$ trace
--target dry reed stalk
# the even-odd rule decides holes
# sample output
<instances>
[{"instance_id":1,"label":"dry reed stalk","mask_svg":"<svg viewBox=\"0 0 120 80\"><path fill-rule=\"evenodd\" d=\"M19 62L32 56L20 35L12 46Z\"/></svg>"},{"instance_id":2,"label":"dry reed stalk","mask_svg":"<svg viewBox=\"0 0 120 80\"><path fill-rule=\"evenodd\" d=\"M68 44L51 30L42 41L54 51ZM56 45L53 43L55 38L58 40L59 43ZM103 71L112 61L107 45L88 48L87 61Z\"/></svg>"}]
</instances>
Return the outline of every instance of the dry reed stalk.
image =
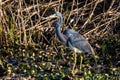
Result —
<instances>
[{"instance_id":1,"label":"dry reed stalk","mask_svg":"<svg viewBox=\"0 0 120 80\"><path fill-rule=\"evenodd\" d=\"M81 33L84 34L85 37L90 39L91 37L89 36L99 36L103 37L106 34L110 34L108 33L111 27L110 25L113 23L114 24L120 17L119 8L120 10L120 5L116 6L113 5L117 2L116 0L112 0L107 10L102 13L98 14L95 14L96 10L100 7L98 7L101 3L105 3L107 1L99 0L93 0L89 2L88 1L88 0L82 2L76 1L74 0L69 3L63 0L55 1L50 0L49 2L44 2L36 0L31 0L29 3L25 1L23 1L17 0L19 1L12 0L14 1L9 0L5 0L0 3L0 20L2 24L2 30L5 36L3 40L5 40L6 45L9 45L10 41L11 41L9 37L10 37L9 34L12 28L9 26L8 26L10 22L9 21L9 17L11 17L13 19L15 27L15 36L17 36L18 41L16 42L19 44L23 44L27 47L28 44L32 44L33 40L33 36L35 32L36 34L36 36L41 36L40 38L48 39L47 38L47 37L44 33L51 29L50 31L54 31L54 27L52 27L52 23L56 22L55 21L49 20L42 20L45 15L48 16L47 12L52 12L52 11L48 9L54 8L52 9L57 10L63 13L65 23L64 24L65 28L67 24L68 24L77 30ZM67 5L71 6L69 7L71 8L65 11L66 4ZM93 28L88 29L90 25ZM83 24L79 23L80 21L84 23ZM105 7L106 5L102 6ZM106 16L111 16L109 17ZM9 14L11 15L8 15ZM2 44L2 41L1 42Z\"/></svg>"}]
</instances>

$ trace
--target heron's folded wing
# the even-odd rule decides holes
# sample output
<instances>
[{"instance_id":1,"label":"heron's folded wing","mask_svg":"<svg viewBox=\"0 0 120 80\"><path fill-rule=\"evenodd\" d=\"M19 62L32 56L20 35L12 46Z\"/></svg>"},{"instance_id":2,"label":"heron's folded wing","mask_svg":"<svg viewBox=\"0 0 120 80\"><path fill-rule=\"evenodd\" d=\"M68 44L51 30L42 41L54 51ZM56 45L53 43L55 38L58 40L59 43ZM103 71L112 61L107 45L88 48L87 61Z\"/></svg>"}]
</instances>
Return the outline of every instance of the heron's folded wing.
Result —
<instances>
[{"instance_id":1,"label":"heron's folded wing","mask_svg":"<svg viewBox=\"0 0 120 80\"><path fill-rule=\"evenodd\" d=\"M70 44L66 44L69 46L71 43L72 47L73 47L78 49L84 52L91 53L92 52L91 48L92 49L90 45L87 41L86 39L85 41L85 38L77 32L73 30L69 29L65 30L63 34L67 36L68 38L68 43Z\"/></svg>"}]
</instances>

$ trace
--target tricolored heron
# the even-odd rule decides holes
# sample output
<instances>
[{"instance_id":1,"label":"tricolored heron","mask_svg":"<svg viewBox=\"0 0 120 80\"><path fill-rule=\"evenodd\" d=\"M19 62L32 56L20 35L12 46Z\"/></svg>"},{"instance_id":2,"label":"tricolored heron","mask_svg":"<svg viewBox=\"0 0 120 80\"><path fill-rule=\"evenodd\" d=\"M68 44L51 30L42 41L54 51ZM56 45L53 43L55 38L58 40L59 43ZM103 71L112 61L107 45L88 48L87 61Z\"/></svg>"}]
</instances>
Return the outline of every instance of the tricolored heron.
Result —
<instances>
[{"instance_id":1,"label":"tricolored heron","mask_svg":"<svg viewBox=\"0 0 120 80\"><path fill-rule=\"evenodd\" d=\"M61 13L56 11L55 13L59 18L58 22L57 22L55 27L56 29L56 34L60 42L64 44L72 50L73 50L78 53L89 53L95 55L95 53L93 49L86 39L81 35L79 33L72 29L66 29L62 34L60 29L63 23L63 18Z\"/></svg>"},{"instance_id":2,"label":"tricolored heron","mask_svg":"<svg viewBox=\"0 0 120 80\"><path fill-rule=\"evenodd\" d=\"M86 39L81 35L79 33L72 29L67 29L62 33L60 29L62 26L63 22L63 18L61 13L57 11L56 10L55 15L59 17L59 19L56 24L55 26L57 38L58 38L60 42L70 48L70 49L75 51L75 57L74 61L75 61L73 68L73 70L74 70L76 63L76 53L88 53L94 55L95 55L95 53L93 49ZM83 59L81 55L81 59L80 63L82 64L82 59ZM81 65L80 68L81 70Z\"/></svg>"}]
</instances>

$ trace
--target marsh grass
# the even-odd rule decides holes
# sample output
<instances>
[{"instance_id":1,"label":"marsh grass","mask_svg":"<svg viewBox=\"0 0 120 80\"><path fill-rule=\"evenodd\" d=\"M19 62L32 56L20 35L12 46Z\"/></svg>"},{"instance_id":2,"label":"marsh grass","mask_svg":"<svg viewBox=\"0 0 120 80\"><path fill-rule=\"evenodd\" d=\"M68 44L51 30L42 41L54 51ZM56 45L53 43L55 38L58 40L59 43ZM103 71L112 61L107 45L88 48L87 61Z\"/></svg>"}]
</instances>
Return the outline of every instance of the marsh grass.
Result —
<instances>
[{"instance_id":1,"label":"marsh grass","mask_svg":"<svg viewBox=\"0 0 120 80\"><path fill-rule=\"evenodd\" d=\"M63 80L75 80L73 79L80 80L119 80L120 76L120 62L119 58L120 54L120 27L119 29L120 21L120 4L119 0L103 1L105 0L85 0L81 1L75 0L70 1L64 0L58 0L60 1L53 0L47 1L49 0L23 0L19 1L13 0L5 0L0 2L0 58L0 75L1 79L27 79L54 80L52 79L58 80L62 79ZM67 28L71 28L77 31L85 37L90 43L93 47L96 52L97 57L95 62L94 58L87 54L83 55L83 62L80 62L80 55L82 54L77 54L77 58L74 58L74 52L70 50L65 46L60 43L57 39L55 34L54 25L57 19L50 19L45 20L44 18L54 13L54 11L60 11L63 15L64 19L64 23L62 29L63 32ZM73 70L73 66L75 66L74 68ZM74 72L74 76L73 73L71 73Z\"/></svg>"}]
</instances>

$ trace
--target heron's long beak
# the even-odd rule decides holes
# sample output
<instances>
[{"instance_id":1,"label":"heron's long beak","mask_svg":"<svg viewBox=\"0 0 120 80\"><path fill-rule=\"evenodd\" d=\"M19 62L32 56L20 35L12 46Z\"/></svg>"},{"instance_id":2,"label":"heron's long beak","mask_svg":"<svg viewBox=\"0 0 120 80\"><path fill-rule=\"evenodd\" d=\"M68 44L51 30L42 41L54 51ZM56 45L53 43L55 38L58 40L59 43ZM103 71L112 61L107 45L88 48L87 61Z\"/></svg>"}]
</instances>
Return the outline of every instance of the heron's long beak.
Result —
<instances>
[{"instance_id":1,"label":"heron's long beak","mask_svg":"<svg viewBox=\"0 0 120 80\"><path fill-rule=\"evenodd\" d=\"M44 19L50 19L59 17L55 14L51 15L47 17L44 17Z\"/></svg>"}]
</instances>

